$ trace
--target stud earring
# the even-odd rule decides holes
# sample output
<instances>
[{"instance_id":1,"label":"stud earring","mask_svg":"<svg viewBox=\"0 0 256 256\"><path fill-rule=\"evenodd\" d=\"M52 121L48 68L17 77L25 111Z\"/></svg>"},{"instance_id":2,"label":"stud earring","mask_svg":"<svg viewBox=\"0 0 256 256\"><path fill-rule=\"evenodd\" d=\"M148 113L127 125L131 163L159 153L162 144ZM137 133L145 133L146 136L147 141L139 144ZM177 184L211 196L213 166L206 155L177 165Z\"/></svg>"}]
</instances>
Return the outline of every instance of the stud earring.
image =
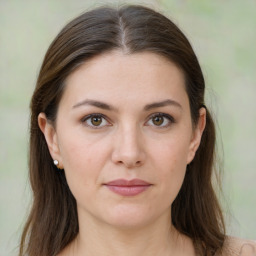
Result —
<instances>
[{"instance_id":1,"label":"stud earring","mask_svg":"<svg viewBox=\"0 0 256 256\"><path fill-rule=\"evenodd\" d=\"M60 167L59 162L59 161L55 159L56 160L53 160L54 165L59 169L64 169Z\"/></svg>"},{"instance_id":2,"label":"stud earring","mask_svg":"<svg viewBox=\"0 0 256 256\"><path fill-rule=\"evenodd\" d=\"M58 160L55 160L53 161L54 165L58 166L59 162Z\"/></svg>"}]
</instances>

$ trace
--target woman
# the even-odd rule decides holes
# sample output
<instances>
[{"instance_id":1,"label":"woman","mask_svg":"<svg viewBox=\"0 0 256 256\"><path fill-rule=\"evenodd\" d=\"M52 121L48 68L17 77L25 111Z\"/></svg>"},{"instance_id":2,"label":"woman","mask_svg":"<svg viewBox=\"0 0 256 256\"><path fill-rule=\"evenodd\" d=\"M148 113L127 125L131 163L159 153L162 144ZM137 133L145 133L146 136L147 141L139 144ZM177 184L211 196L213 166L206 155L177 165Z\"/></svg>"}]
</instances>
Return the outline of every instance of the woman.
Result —
<instances>
[{"instance_id":1,"label":"woman","mask_svg":"<svg viewBox=\"0 0 256 256\"><path fill-rule=\"evenodd\" d=\"M212 184L214 162L215 130L211 116L204 102L204 78L197 59L189 42L183 34L169 19L150 9L140 6L126 6L119 9L102 7L83 14L66 25L50 46L43 62L31 104L30 171L30 177L33 194L33 205L21 239L20 255L60 256L73 255L189 255L239 255L243 247L253 254L253 243L244 247L243 241L226 237L223 215Z\"/></svg>"}]
</instances>

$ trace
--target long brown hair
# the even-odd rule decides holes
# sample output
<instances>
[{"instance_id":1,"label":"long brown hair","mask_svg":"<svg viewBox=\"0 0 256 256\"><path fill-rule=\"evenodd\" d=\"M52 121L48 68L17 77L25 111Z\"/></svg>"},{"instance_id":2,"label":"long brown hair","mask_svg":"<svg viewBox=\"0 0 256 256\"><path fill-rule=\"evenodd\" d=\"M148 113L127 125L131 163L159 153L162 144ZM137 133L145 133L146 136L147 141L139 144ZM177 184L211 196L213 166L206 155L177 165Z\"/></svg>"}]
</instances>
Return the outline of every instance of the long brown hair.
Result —
<instances>
[{"instance_id":1,"label":"long brown hair","mask_svg":"<svg viewBox=\"0 0 256 256\"><path fill-rule=\"evenodd\" d=\"M57 115L58 105L65 88L65 80L75 69L88 60L103 53L117 49L129 54L146 51L161 55L173 62L183 71L186 83L186 91L189 98L192 120L195 125L198 121L200 108L205 107L207 111L207 124L198 150L192 163L188 166L184 182L178 195L172 205L172 222L176 229L192 239L202 255L211 255L222 248L225 237L225 228L222 212L212 184L215 158L215 128L210 114L205 105L204 98L205 84L203 75L196 56L188 40L176 25L162 14L142 6L127 5L118 9L107 7L101 7L82 14L66 25L51 44L45 56L39 75L31 103L30 150L30 180L33 193L33 204L21 238L20 251L19 255L40 256L53 256L57 254L75 238L79 231L75 197L71 193L67 184L64 171L60 172L54 166L43 134L39 128L37 119L40 112L44 112L49 120L54 124Z\"/></svg>"}]
</instances>

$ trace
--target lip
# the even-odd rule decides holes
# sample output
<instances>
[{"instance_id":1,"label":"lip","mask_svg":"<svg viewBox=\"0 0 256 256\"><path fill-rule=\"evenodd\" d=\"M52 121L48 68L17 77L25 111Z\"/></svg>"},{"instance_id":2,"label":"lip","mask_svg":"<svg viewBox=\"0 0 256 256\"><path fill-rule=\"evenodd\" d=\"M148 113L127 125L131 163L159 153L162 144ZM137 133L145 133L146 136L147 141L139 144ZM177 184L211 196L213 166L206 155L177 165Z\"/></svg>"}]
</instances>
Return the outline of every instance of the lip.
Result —
<instances>
[{"instance_id":1,"label":"lip","mask_svg":"<svg viewBox=\"0 0 256 256\"><path fill-rule=\"evenodd\" d=\"M125 196L135 196L143 192L149 188L152 184L149 183L145 181L138 179L129 180L121 179L117 179L119 180L114 180L109 182L105 184L104 185L113 192L120 195Z\"/></svg>"}]
</instances>

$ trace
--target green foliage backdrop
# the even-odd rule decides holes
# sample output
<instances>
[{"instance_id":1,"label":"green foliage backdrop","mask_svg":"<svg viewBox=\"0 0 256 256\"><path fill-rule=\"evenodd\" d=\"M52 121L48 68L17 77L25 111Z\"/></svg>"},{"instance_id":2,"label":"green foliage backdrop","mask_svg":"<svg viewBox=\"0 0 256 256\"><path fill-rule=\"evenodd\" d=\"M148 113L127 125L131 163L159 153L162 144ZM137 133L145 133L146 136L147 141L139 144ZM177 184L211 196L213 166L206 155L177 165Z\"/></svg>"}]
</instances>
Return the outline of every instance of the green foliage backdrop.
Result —
<instances>
[{"instance_id":1,"label":"green foliage backdrop","mask_svg":"<svg viewBox=\"0 0 256 256\"><path fill-rule=\"evenodd\" d=\"M256 2L252 0L214 0L164 0L160 1L127 1L127 3L142 3L161 11L173 19L181 28L189 38L200 60L206 78L208 104L215 114L219 127L219 138L222 137L224 153L224 191L229 207L225 206L229 222L228 233L232 235L255 239L256 235L256 124ZM29 103L43 56L51 41L66 22L87 9L103 4L110 3L115 5L126 3L123 1L41 0L36 1L0 0L0 158L0 255L17 255L16 248L29 203L30 191L27 179L27 156L29 116ZM220 138L219 145L221 150Z\"/></svg>"}]
</instances>

